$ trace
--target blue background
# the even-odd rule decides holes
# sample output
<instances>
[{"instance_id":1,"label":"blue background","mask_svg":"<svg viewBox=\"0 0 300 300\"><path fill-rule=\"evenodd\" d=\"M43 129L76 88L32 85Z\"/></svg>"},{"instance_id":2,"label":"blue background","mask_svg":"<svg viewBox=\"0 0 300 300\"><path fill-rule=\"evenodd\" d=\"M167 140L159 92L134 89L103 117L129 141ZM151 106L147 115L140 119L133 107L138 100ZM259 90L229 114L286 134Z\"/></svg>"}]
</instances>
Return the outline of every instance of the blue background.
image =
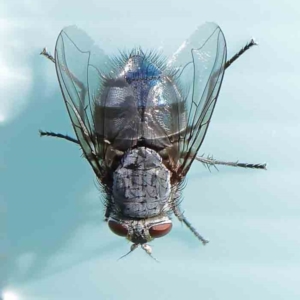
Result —
<instances>
[{"instance_id":1,"label":"blue background","mask_svg":"<svg viewBox=\"0 0 300 300\"><path fill-rule=\"evenodd\" d=\"M13 0L0 3L0 234L0 289L5 300L154 299L234 299L295 300L300 298L299 276L300 272L299 235L300 223L299 174L299 59L299 26L300 7L297 1L217 1L156 1L116 1L63 1ZM145 49L161 49L167 55L175 51L196 27L207 21L213 21L219 24L224 32L230 57L254 36L260 45L250 50L227 70L219 98L206 139L199 153L212 154L218 159L247 162L268 162L268 171L248 170L222 167L209 173L200 163L195 162L189 174L183 204L186 215L199 232L211 241L204 248L188 230L177 222L168 236L152 243L154 256L162 263L157 264L140 249L121 261L116 260L129 250L130 243L110 232L103 220L103 209L93 172L76 145L56 139L38 137L38 129L73 134L57 81L54 65L38 54L45 45L53 53L56 37L64 26L75 24L84 30L108 53L141 45Z\"/></svg>"}]
</instances>

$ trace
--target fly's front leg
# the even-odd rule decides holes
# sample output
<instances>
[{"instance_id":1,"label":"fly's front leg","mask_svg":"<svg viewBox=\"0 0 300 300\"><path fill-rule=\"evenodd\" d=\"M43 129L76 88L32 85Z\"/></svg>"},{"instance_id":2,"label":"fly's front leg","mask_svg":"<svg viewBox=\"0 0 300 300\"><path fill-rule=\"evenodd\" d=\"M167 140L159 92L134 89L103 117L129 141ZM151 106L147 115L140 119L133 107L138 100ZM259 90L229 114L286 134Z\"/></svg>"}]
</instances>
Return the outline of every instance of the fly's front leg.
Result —
<instances>
[{"instance_id":1,"label":"fly's front leg","mask_svg":"<svg viewBox=\"0 0 300 300\"><path fill-rule=\"evenodd\" d=\"M105 218L105 222L107 222L112 212L112 204L108 202L109 203L106 203Z\"/></svg>"},{"instance_id":2,"label":"fly's front leg","mask_svg":"<svg viewBox=\"0 0 300 300\"><path fill-rule=\"evenodd\" d=\"M204 245L206 245L209 241L202 237L198 232L187 219L184 215L182 211L181 210L178 205L174 205L172 209L175 215L179 220L179 221L184 223L190 230L203 244Z\"/></svg>"}]
</instances>

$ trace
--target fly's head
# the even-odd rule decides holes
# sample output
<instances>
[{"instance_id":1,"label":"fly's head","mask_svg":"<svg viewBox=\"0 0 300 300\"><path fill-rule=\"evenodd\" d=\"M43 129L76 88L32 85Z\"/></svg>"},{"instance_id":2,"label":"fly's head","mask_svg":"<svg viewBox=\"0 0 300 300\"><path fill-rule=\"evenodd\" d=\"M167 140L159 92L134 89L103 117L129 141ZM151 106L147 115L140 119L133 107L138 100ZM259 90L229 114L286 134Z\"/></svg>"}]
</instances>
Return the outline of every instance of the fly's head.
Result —
<instances>
[{"instance_id":1,"label":"fly's head","mask_svg":"<svg viewBox=\"0 0 300 300\"><path fill-rule=\"evenodd\" d=\"M153 240L153 239L162 237L166 235L171 231L172 227L172 222L169 217L165 216L159 216L152 218L139 220L121 219L115 216L110 217L108 221L108 225L112 232L118 235L126 238L133 243L130 252L134 250L140 245L145 250L147 254L151 255L152 251L150 246L147 243Z\"/></svg>"}]
</instances>

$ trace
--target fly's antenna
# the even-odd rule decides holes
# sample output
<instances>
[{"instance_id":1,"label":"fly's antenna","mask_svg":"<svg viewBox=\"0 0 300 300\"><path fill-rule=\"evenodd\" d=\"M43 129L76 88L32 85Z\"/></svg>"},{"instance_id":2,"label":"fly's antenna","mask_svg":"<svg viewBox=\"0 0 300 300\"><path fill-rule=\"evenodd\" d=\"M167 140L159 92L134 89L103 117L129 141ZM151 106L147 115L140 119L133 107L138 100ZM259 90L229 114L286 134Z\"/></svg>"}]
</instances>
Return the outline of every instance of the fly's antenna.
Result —
<instances>
[{"instance_id":1,"label":"fly's antenna","mask_svg":"<svg viewBox=\"0 0 300 300\"><path fill-rule=\"evenodd\" d=\"M152 250L151 246L147 244L144 244L141 246L150 257L158 263L160 262L156 259L156 258L152 256Z\"/></svg>"},{"instance_id":2,"label":"fly's antenna","mask_svg":"<svg viewBox=\"0 0 300 300\"><path fill-rule=\"evenodd\" d=\"M132 244L130 248L130 251L124 255L119 258L118 261L125 257L135 250L138 246L138 244Z\"/></svg>"}]
</instances>

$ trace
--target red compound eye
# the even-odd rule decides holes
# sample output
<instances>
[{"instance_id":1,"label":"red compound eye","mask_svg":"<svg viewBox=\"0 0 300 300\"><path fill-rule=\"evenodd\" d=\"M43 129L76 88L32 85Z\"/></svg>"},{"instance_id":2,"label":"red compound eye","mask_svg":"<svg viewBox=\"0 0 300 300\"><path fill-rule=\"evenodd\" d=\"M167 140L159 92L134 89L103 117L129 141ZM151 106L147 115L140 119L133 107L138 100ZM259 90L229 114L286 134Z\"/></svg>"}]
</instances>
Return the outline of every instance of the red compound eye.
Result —
<instances>
[{"instance_id":1,"label":"red compound eye","mask_svg":"<svg viewBox=\"0 0 300 300\"><path fill-rule=\"evenodd\" d=\"M169 233L172 228L172 223L167 223L165 224L155 225L150 228L149 231L150 234L152 238L159 238L163 236L164 236Z\"/></svg>"},{"instance_id":2,"label":"red compound eye","mask_svg":"<svg viewBox=\"0 0 300 300\"><path fill-rule=\"evenodd\" d=\"M109 220L108 225L112 232L116 234L117 235L124 237L127 236L128 232L127 228L121 224L113 220Z\"/></svg>"}]
</instances>

